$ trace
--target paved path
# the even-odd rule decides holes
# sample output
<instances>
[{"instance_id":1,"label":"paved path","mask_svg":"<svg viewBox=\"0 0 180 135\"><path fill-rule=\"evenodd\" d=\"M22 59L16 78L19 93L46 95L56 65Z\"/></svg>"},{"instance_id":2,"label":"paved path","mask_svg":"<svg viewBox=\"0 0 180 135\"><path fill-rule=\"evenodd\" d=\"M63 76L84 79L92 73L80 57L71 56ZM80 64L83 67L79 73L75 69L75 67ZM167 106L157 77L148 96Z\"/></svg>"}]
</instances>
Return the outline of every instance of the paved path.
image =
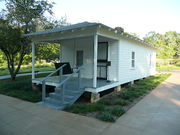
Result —
<instances>
[{"instance_id":1,"label":"paved path","mask_svg":"<svg viewBox=\"0 0 180 135\"><path fill-rule=\"evenodd\" d=\"M123 135L180 135L180 71L174 71L171 76L159 86L156 88L148 95L139 102L133 107L124 115L117 120L117 122L104 131L102 135L118 135L116 134Z\"/></svg>"},{"instance_id":2,"label":"paved path","mask_svg":"<svg viewBox=\"0 0 180 135\"><path fill-rule=\"evenodd\" d=\"M18 77L23 76L28 76L33 74L31 73L23 73L15 75ZM9 75L3 75L5 76L0 76L0 79L7 79L12 77ZM40 72L36 73L37 76L37 74L50 73L54 71L52 71L43 71L45 72Z\"/></svg>"},{"instance_id":3,"label":"paved path","mask_svg":"<svg viewBox=\"0 0 180 135\"><path fill-rule=\"evenodd\" d=\"M27 102L13 98L2 95L0 95L0 135L180 135L180 71L172 73L174 74L164 82L138 103L133 107L124 115L118 119L116 123L106 123L95 119L77 115L44 107L39 105Z\"/></svg>"}]
</instances>

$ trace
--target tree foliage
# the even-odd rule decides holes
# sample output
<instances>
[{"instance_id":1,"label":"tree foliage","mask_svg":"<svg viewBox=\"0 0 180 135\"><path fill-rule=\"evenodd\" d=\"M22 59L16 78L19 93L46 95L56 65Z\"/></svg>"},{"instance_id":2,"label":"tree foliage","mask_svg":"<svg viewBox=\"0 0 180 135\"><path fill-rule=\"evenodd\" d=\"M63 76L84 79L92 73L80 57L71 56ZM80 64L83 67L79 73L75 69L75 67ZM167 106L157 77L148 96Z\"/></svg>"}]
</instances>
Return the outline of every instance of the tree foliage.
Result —
<instances>
[{"instance_id":1,"label":"tree foliage","mask_svg":"<svg viewBox=\"0 0 180 135\"><path fill-rule=\"evenodd\" d=\"M24 35L25 34L36 31L36 27L39 21L43 20L45 17L44 15L47 11L51 16L53 13L52 11L53 3L50 3L46 0L6 0L7 16L6 14L7 20L9 20L12 25L17 26L18 26L22 27L23 31Z\"/></svg>"},{"instance_id":2,"label":"tree foliage","mask_svg":"<svg viewBox=\"0 0 180 135\"><path fill-rule=\"evenodd\" d=\"M44 15L47 11L51 16L52 12L53 3L48 3L48 1L46 0L6 0L6 9L8 10L3 10L1 13L1 38L0 40L1 44L1 48L0 48L3 52L5 54L8 65L8 68L10 72L12 80L14 80L20 68L25 55L29 53L30 51L30 41L28 40L22 40L22 34L25 34L30 33L36 31L36 27L38 23L42 19L46 17ZM17 68L15 68L16 63L17 64Z\"/></svg>"},{"instance_id":3,"label":"tree foliage","mask_svg":"<svg viewBox=\"0 0 180 135\"><path fill-rule=\"evenodd\" d=\"M53 61L59 59L60 52L59 51L60 45L55 43L38 43L36 46L36 56L37 60L41 60L43 59L47 61Z\"/></svg>"},{"instance_id":4,"label":"tree foliage","mask_svg":"<svg viewBox=\"0 0 180 135\"><path fill-rule=\"evenodd\" d=\"M155 45L156 46L160 48L158 51L158 56L156 57L165 59L170 58L180 58L180 34L174 31L170 31L163 34L155 33L157 32L151 31L153 32L149 32L144 38L144 40Z\"/></svg>"},{"instance_id":5,"label":"tree foliage","mask_svg":"<svg viewBox=\"0 0 180 135\"><path fill-rule=\"evenodd\" d=\"M17 74L19 70L23 60L23 56L26 54L27 48L24 43L25 41L25 39L20 35L22 34L21 29L17 28L13 28L12 26L8 25L7 21L0 19L0 48L1 50L4 54L6 58L8 64L8 68L11 75L12 80L14 80L16 75ZM17 67L15 67L17 59L18 59Z\"/></svg>"}]
</instances>

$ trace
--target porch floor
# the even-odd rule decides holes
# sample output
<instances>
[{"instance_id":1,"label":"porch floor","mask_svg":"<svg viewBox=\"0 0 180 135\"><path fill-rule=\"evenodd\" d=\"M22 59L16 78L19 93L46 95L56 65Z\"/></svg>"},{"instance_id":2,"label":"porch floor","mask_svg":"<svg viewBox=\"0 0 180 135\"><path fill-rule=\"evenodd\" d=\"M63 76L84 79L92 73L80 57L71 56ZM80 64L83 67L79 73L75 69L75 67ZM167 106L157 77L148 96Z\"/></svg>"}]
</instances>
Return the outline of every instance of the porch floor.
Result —
<instances>
[{"instance_id":1,"label":"porch floor","mask_svg":"<svg viewBox=\"0 0 180 135\"><path fill-rule=\"evenodd\" d=\"M90 91L95 90L93 87L93 79L81 78L81 89L86 91ZM78 77L72 77L72 78L68 80L66 84L65 89L78 89ZM104 87L111 86L111 85L113 86L118 82L104 80L100 79L98 79L97 82L97 87L96 89ZM60 81L60 77L58 76L53 76L49 78L46 81L46 85L52 86L56 86L55 87L59 85ZM38 84L42 84L41 80L45 77L41 77L43 78L36 78L32 80L32 83ZM63 75L61 78L61 82L62 81L68 77L67 75ZM110 88L112 87L107 87Z\"/></svg>"}]
</instances>

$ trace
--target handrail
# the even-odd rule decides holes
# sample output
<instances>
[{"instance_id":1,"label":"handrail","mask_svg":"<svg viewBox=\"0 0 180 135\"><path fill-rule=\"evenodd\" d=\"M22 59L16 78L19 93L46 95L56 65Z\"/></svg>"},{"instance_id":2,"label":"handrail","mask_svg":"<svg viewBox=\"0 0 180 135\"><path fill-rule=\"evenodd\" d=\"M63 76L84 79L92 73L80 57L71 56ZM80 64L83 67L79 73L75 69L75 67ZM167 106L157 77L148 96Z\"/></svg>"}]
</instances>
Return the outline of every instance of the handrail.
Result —
<instances>
[{"instance_id":1,"label":"handrail","mask_svg":"<svg viewBox=\"0 0 180 135\"><path fill-rule=\"evenodd\" d=\"M69 76L58 85L57 87L60 87L62 85L72 77L75 73L79 72L82 68L83 67L79 67L78 69Z\"/></svg>"},{"instance_id":2,"label":"handrail","mask_svg":"<svg viewBox=\"0 0 180 135\"><path fill-rule=\"evenodd\" d=\"M63 70L63 66L64 67L68 64L63 64L62 66L57 69L53 72L51 73L47 76L41 80L42 84L42 101L44 101L46 96L46 89L45 80L52 76L53 74L61 70L62 68ZM61 77L61 74L60 75Z\"/></svg>"},{"instance_id":3,"label":"handrail","mask_svg":"<svg viewBox=\"0 0 180 135\"><path fill-rule=\"evenodd\" d=\"M63 64L63 65L51 73L47 76L41 80L42 82L49 78L50 77L58 71L59 71L68 64Z\"/></svg>"}]
</instances>

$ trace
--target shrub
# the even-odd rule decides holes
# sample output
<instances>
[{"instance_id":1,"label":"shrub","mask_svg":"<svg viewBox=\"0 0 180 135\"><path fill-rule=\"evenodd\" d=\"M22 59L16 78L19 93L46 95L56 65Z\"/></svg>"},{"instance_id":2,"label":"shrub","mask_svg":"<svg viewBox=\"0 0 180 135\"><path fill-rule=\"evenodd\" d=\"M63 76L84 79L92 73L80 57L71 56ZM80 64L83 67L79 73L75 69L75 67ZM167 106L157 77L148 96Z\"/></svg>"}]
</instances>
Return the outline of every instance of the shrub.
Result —
<instances>
[{"instance_id":1,"label":"shrub","mask_svg":"<svg viewBox=\"0 0 180 135\"><path fill-rule=\"evenodd\" d=\"M124 106L129 104L130 102L127 100L119 99L121 100L114 100L114 105L119 105Z\"/></svg>"},{"instance_id":2,"label":"shrub","mask_svg":"<svg viewBox=\"0 0 180 135\"><path fill-rule=\"evenodd\" d=\"M91 112L95 112L102 111L106 108L105 107L103 104L99 104L96 103L92 104L86 104L88 105L82 104L74 104L70 106L66 107L66 109L64 110L66 110L73 113L82 114L86 114Z\"/></svg>"},{"instance_id":3,"label":"shrub","mask_svg":"<svg viewBox=\"0 0 180 135\"><path fill-rule=\"evenodd\" d=\"M108 111L112 112L110 113L112 114L118 117L119 117L126 112L125 111L122 107L114 107Z\"/></svg>"},{"instance_id":4,"label":"shrub","mask_svg":"<svg viewBox=\"0 0 180 135\"><path fill-rule=\"evenodd\" d=\"M108 111L106 111L99 113L98 116L99 119L104 121L111 122L115 122L116 121L116 117L112 115L112 113Z\"/></svg>"},{"instance_id":5,"label":"shrub","mask_svg":"<svg viewBox=\"0 0 180 135\"><path fill-rule=\"evenodd\" d=\"M115 99L102 99L96 103L105 105L109 106L114 105L119 105L124 106L130 103L129 102L128 100L118 99L113 100Z\"/></svg>"}]
</instances>

